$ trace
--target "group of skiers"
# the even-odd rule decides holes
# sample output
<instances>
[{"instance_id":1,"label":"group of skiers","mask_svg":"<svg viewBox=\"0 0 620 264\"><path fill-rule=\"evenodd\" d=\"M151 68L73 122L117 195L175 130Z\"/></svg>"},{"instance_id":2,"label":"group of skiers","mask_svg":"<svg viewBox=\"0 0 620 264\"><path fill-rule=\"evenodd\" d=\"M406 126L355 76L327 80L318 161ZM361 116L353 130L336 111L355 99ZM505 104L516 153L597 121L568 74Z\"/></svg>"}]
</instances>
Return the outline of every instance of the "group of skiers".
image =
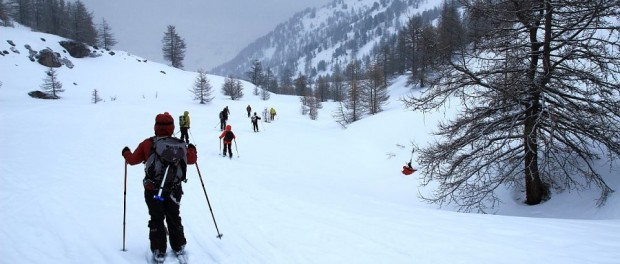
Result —
<instances>
[{"instance_id":1,"label":"group of skiers","mask_svg":"<svg viewBox=\"0 0 620 264\"><path fill-rule=\"evenodd\" d=\"M190 127L189 111L184 111L183 115L179 116L180 140L173 136L175 128L174 119L168 112L156 115L154 127L155 136L147 138L141 142L133 152L126 145L122 150L122 155L128 165L136 165L145 162L144 195L150 217L148 224L150 245L153 261L157 263L163 263L166 255L168 238L173 252L179 259L179 263L186 263L187 258L185 252L186 240L180 214L180 203L183 193L181 182L169 180L170 178L179 177L185 182L186 165L197 164L198 159L196 146L190 143L189 131ZM230 112L227 105L219 114L221 134L218 138L224 142L222 156L232 158L232 145L236 137L232 130L232 126L227 123ZM157 178L150 175L153 170L149 165L155 160L161 160L165 156L174 156L174 160L182 161L180 165L182 169L170 169L172 165L165 164L165 172ZM259 132L258 121L263 119L254 112L252 116L252 109L249 104L245 109L253 125L253 132ZM266 121L274 121L276 114L276 110L272 107L269 111L265 108L262 114ZM173 142L166 146L163 151L156 148L163 139L172 139L183 147L175 146ZM413 173L418 169L413 168L410 161L403 167L402 174L409 175ZM169 151L175 147L181 150ZM218 231L218 238L222 236Z\"/></svg>"},{"instance_id":2,"label":"group of skiers","mask_svg":"<svg viewBox=\"0 0 620 264\"><path fill-rule=\"evenodd\" d=\"M248 119L249 117L253 126L253 132L259 132L258 122L263 119L257 115L257 111L252 114L252 108L249 104L246 108ZM220 130L223 131L229 130L227 126L228 116L230 115L230 111L227 106L219 113L220 125ZM267 108L265 108L265 118L267 122L271 122L271 121L275 120L276 112L275 108L271 107L269 111L269 116L266 115L267 111Z\"/></svg>"},{"instance_id":3,"label":"group of skiers","mask_svg":"<svg viewBox=\"0 0 620 264\"><path fill-rule=\"evenodd\" d=\"M180 183L172 185L168 183L173 175L166 169L160 182L153 182L153 176L149 174L150 170L145 165L144 194L150 217L148 224L150 245L153 259L156 263L162 263L166 255L168 238L173 252L180 260L186 258L185 251L186 240L180 214L180 202L183 192ZM155 149L156 142L163 138L174 138L174 118L167 112L155 116L154 132L155 136L143 140L133 152L126 145L122 150L122 155L128 165L136 165L142 163L148 164L156 159L161 159L161 155L171 155L165 151L160 151ZM190 117L188 111L184 111L183 115L179 116L180 137L183 147L181 152L183 164L182 179L185 179L187 165L196 164L198 158L196 146L190 143L189 131L190 127ZM236 137L232 130L232 126L227 123L230 111L227 105L219 114L221 133L219 137L223 144L223 157L227 156L232 159L232 144ZM251 116L252 109L249 104L246 109L252 124L254 132L259 132L258 121L262 120L255 111ZM272 107L269 111L269 116L264 115L266 120L273 121L276 115L276 110ZM268 112L266 107L264 113ZM182 172L175 172L177 175Z\"/></svg>"}]
</instances>

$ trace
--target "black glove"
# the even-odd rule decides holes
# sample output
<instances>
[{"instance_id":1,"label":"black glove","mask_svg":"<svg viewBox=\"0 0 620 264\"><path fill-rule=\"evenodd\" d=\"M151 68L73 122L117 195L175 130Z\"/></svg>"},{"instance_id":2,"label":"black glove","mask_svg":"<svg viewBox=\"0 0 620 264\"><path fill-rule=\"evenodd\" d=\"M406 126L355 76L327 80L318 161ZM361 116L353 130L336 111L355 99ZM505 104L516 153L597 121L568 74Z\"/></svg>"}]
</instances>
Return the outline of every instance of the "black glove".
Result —
<instances>
[{"instance_id":1,"label":"black glove","mask_svg":"<svg viewBox=\"0 0 620 264\"><path fill-rule=\"evenodd\" d=\"M124 158L124 154L126 151L130 151L130 150L127 146L125 146L122 151L122 155Z\"/></svg>"},{"instance_id":2,"label":"black glove","mask_svg":"<svg viewBox=\"0 0 620 264\"><path fill-rule=\"evenodd\" d=\"M196 150L196 148L194 144L190 143L189 145L188 143L188 149L191 148L195 150Z\"/></svg>"}]
</instances>

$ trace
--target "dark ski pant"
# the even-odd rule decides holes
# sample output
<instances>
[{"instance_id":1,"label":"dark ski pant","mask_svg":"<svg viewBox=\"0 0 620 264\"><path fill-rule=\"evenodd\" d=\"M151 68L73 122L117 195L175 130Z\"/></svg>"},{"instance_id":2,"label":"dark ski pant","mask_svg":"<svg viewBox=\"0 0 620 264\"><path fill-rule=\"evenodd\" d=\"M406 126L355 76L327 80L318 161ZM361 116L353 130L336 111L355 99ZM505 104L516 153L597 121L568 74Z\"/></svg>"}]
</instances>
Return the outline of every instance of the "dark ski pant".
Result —
<instances>
[{"instance_id":1,"label":"dark ski pant","mask_svg":"<svg viewBox=\"0 0 620 264\"><path fill-rule=\"evenodd\" d=\"M258 126L258 122L256 121L257 122L252 122L253 126L254 132L258 132L259 130Z\"/></svg>"},{"instance_id":2,"label":"dark ski pant","mask_svg":"<svg viewBox=\"0 0 620 264\"><path fill-rule=\"evenodd\" d=\"M220 127L221 131L225 131L224 130L226 126L226 119L220 119Z\"/></svg>"},{"instance_id":3,"label":"dark ski pant","mask_svg":"<svg viewBox=\"0 0 620 264\"><path fill-rule=\"evenodd\" d=\"M180 139L183 141L185 141L188 145L189 143L188 128L186 127L181 127L180 129L181 135Z\"/></svg>"},{"instance_id":4,"label":"dark ski pant","mask_svg":"<svg viewBox=\"0 0 620 264\"><path fill-rule=\"evenodd\" d=\"M162 195L164 198L163 202L153 198L159 192L156 190L150 191L145 189L145 199L150 215L150 220L148 226L150 231L149 233L150 245L151 251L158 250L161 252L166 252L167 246L167 233L169 236L171 248L175 251L179 250L186 244L186 240L180 215L180 202L183 192L180 188L172 192L163 192ZM167 227L164 225L164 221L166 221Z\"/></svg>"},{"instance_id":5,"label":"dark ski pant","mask_svg":"<svg viewBox=\"0 0 620 264\"><path fill-rule=\"evenodd\" d=\"M227 154L227 149L230 157L232 157L233 153L232 155L232 143L224 143L223 152L223 156L226 156Z\"/></svg>"}]
</instances>

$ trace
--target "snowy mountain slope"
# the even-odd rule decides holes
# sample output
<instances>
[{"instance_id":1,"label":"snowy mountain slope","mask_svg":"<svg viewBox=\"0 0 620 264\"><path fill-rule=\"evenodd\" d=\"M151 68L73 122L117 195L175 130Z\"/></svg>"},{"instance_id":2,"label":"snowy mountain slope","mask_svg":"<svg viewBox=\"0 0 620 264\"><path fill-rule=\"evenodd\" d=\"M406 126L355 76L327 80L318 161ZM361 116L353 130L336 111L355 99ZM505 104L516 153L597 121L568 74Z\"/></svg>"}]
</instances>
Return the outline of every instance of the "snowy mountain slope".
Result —
<instances>
[{"instance_id":1,"label":"snowy mountain slope","mask_svg":"<svg viewBox=\"0 0 620 264\"><path fill-rule=\"evenodd\" d=\"M176 117L187 109L192 119L191 137L198 149L200 170L222 239L218 239L196 167L190 166L181 212L186 232L190 262L195 263L513 263L533 262L556 263L616 263L620 257L620 214L615 194L604 208L594 208L596 193L559 193L547 204L531 207L515 203L509 191L498 215L461 214L420 202L418 195L432 190L419 188L419 175L403 176L399 169L410 157L410 142L422 145L429 141L436 122L449 116L451 112L423 115L404 110L397 98L411 92L404 84L405 79L397 79L390 88L392 100L383 113L360 121L343 130L330 116L335 104L326 103L315 122L299 113L300 103L297 97L273 95L268 102L251 95L252 85L244 83L245 95L240 101L231 101L219 92L224 77L209 75L215 97L212 103L203 106L191 100L190 90L197 73L177 70L119 51L113 56L70 60L76 65L72 70L62 66L58 71L65 90L60 100L48 101L29 98L27 92L39 89L46 68L28 60L23 47L27 43L36 50L49 47L61 53L57 37L25 30L0 27L0 51L11 50L7 40L12 40L20 52L0 56L0 124L0 234L2 263L143 263L148 246L148 216L142 193L143 166L130 166L127 171L127 192L124 196L124 163L120 153L124 145L134 149L140 141L152 134L155 114L167 111ZM219 156L219 134L217 114L226 105L232 110L230 123L238 137L233 160ZM255 134L244 110L248 103L259 112L266 107L275 107L279 113L274 123L260 123L261 132ZM92 89L98 89L106 101L98 104L90 103ZM122 251L122 226L126 228L126 252ZM124 198L127 204L126 221L123 226ZM617 175L617 167L611 166L610 176ZM617 190L620 184L612 179L610 183Z\"/></svg>"},{"instance_id":2,"label":"snowy mountain slope","mask_svg":"<svg viewBox=\"0 0 620 264\"><path fill-rule=\"evenodd\" d=\"M373 47L383 40L387 40L387 36L397 33L413 15L436 17L442 1L436 0L336 0L319 8L309 8L296 14L287 21L280 24L271 32L253 42L245 48L232 60L212 69L213 73L224 75L232 74L241 78L246 78L246 73L250 68L253 60L259 60L264 68L270 68L277 77L286 70L290 70L295 77L300 73L314 78L312 72L316 71L316 75L325 75L331 72L337 63L342 68L349 63L354 53L358 60L369 54ZM321 63L326 70L321 70Z\"/></svg>"}]
</instances>

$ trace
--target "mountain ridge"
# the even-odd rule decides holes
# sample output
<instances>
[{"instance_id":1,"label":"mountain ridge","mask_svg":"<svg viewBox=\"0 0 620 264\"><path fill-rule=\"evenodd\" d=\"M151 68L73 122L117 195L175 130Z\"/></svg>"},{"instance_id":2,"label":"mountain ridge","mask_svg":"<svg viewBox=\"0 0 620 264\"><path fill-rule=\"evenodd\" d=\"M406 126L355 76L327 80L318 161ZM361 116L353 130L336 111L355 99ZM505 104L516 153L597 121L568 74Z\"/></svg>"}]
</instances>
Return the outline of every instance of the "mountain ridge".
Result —
<instances>
[{"instance_id":1,"label":"mountain ridge","mask_svg":"<svg viewBox=\"0 0 620 264\"><path fill-rule=\"evenodd\" d=\"M271 32L251 43L230 61L213 68L210 72L221 75L232 75L239 78L246 78L245 73L249 70L253 60L260 60L265 68L270 68L277 76L285 70L290 70L294 75L301 74L312 77L329 74L338 63L340 67L347 65L353 53L358 60L369 55L374 47L388 36L397 33L410 17L415 14L421 14L426 20L432 20L439 16L438 8L442 1L430 0L336 0L319 8L309 8L297 13L287 21L280 24Z\"/></svg>"}]
</instances>

